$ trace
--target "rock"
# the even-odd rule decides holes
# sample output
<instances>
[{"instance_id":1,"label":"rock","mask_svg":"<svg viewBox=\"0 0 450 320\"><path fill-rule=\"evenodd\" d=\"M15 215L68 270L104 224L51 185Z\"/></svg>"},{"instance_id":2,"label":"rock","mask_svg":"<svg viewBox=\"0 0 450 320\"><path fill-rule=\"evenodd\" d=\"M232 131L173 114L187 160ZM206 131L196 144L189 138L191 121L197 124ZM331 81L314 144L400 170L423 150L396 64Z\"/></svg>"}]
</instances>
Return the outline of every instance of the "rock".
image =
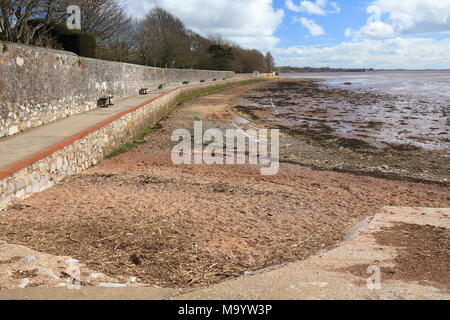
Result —
<instances>
[{"instance_id":1,"label":"rock","mask_svg":"<svg viewBox=\"0 0 450 320\"><path fill-rule=\"evenodd\" d=\"M25 263L30 263L36 260L37 258L34 256L27 256L22 259Z\"/></svg>"},{"instance_id":2,"label":"rock","mask_svg":"<svg viewBox=\"0 0 450 320\"><path fill-rule=\"evenodd\" d=\"M63 162L63 170L66 171L67 171L69 165L68 162L67 157L64 157Z\"/></svg>"},{"instance_id":3,"label":"rock","mask_svg":"<svg viewBox=\"0 0 450 320\"><path fill-rule=\"evenodd\" d=\"M56 168L58 171L62 169L63 165L63 159L59 157L58 156L56 164Z\"/></svg>"},{"instance_id":4,"label":"rock","mask_svg":"<svg viewBox=\"0 0 450 320\"><path fill-rule=\"evenodd\" d=\"M118 288L127 287L127 285L126 284L114 283L100 283L100 287L113 288Z\"/></svg>"},{"instance_id":5,"label":"rock","mask_svg":"<svg viewBox=\"0 0 450 320\"><path fill-rule=\"evenodd\" d=\"M52 270L45 268L40 268L39 270L39 274L46 276L47 276L53 280L59 280L60 278L55 275L53 271L54 270Z\"/></svg>"},{"instance_id":6,"label":"rock","mask_svg":"<svg viewBox=\"0 0 450 320\"><path fill-rule=\"evenodd\" d=\"M15 185L16 190L18 190L22 189L26 187L26 182L24 180L20 180L16 182Z\"/></svg>"},{"instance_id":7,"label":"rock","mask_svg":"<svg viewBox=\"0 0 450 320\"><path fill-rule=\"evenodd\" d=\"M20 67L22 67L24 64L24 59L20 57L17 57L16 60L17 65Z\"/></svg>"},{"instance_id":8,"label":"rock","mask_svg":"<svg viewBox=\"0 0 450 320\"><path fill-rule=\"evenodd\" d=\"M329 283L323 282L313 282L309 284L312 284L310 285L316 286L320 288L324 288L328 286Z\"/></svg>"},{"instance_id":9,"label":"rock","mask_svg":"<svg viewBox=\"0 0 450 320\"><path fill-rule=\"evenodd\" d=\"M35 193L39 193L41 189L41 188L40 184L38 180L33 180L32 185L32 192Z\"/></svg>"},{"instance_id":10,"label":"rock","mask_svg":"<svg viewBox=\"0 0 450 320\"><path fill-rule=\"evenodd\" d=\"M23 199L25 197L26 193L25 189L22 189L18 191L15 196L18 199Z\"/></svg>"},{"instance_id":11,"label":"rock","mask_svg":"<svg viewBox=\"0 0 450 320\"><path fill-rule=\"evenodd\" d=\"M18 126L14 126L10 128L9 127L8 134L9 135L14 135L18 133L19 133L19 129Z\"/></svg>"},{"instance_id":12,"label":"rock","mask_svg":"<svg viewBox=\"0 0 450 320\"><path fill-rule=\"evenodd\" d=\"M0 209L7 206L11 201L11 196L9 196L7 197L1 201L0 202Z\"/></svg>"},{"instance_id":13,"label":"rock","mask_svg":"<svg viewBox=\"0 0 450 320\"><path fill-rule=\"evenodd\" d=\"M30 283L30 279L26 278L22 279L21 278L21 283L19 284L19 288L23 289L27 287Z\"/></svg>"},{"instance_id":14,"label":"rock","mask_svg":"<svg viewBox=\"0 0 450 320\"><path fill-rule=\"evenodd\" d=\"M73 259L69 259L65 260L65 263L69 265L76 264L80 262L79 260Z\"/></svg>"},{"instance_id":15,"label":"rock","mask_svg":"<svg viewBox=\"0 0 450 320\"><path fill-rule=\"evenodd\" d=\"M136 277L130 277L129 279L128 277L128 282L130 283L134 283L133 284L138 282L138 278Z\"/></svg>"},{"instance_id":16,"label":"rock","mask_svg":"<svg viewBox=\"0 0 450 320\"><path fill-rule=\"evenodd\" d=\"M60 287L67 287L67 283L59 283L55 286Z\"/></svg>"}]
</instances>

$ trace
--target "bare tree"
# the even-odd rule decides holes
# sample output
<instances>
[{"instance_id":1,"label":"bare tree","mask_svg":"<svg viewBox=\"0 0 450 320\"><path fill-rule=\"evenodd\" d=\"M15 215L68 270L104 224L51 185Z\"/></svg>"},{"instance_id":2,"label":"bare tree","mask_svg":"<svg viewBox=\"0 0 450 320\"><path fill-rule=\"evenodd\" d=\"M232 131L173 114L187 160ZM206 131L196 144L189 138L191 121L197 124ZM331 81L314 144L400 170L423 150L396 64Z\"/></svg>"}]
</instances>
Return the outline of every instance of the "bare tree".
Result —
<instances>
[{"instance_id":1,"label":"bare tree","mask_svg":"<svg viewBox=\"0 0 450 320\"><path fill-rule=\"evenodd\" d=\"M190 41L190 49L188 53L189 57L189 63L186 65L191 68L202 69L211 69L211 54L209 53L209 49L212 44L211 40L208 39L192 31L188 30L188 34Z\"/></svg>"},{"instance_id":2,"label":"bare tree","mask_svg":"<svg viewBox=\"0 0 450 320\"><path fill-rule=\"evenodd\" d=\"M0 39L13 42L58 47L56 41L51 38L50 34L54 34L57 40L62 28L57 31L51 29L61 24L65 24L67 15L66 10L69 5L79 5L82 12L82 32L94 36L97 42L97 58L125 62L137 62L142 64L163 67L176 67L210 69L218 68L239 72L272 71L274 67L274 58L269 52L265 57L260 51L244 49L218 35L213 35L207 38L187 29L181 20L162 8L153 8L141 22L134 21L127 15L123 6L124 0L0 0Z\"/></svg>"},{"instance_id":3,"label":"bare tree","mask_svg":"<svg viewBox=\"0 0 450 320\"><path fill-rule=\"evenodd\" d=\"M128 20L122 27L122 31L114 34L105 42L99 45L97 49L97 58L107 60L122 62L126 62L135 61L135 59L139 43L136 40L136 34L138 31L138 24L136 21Z\"/></svg>"},{"instance_id":4,"label":"bare tree","mask_svg":"<svg viewBox=\"0 0 450 320\"><path fill-rule=\"evenodd\" d=\"M138 22L135 30L136 30L133 38L136 46L136 54L141 64L148 66L149 65L156 67L156 55L153 46L152 42L147 33L145 28L141 22Z\"/></svg>"},{"instance_id":5,"label":"bare tree","mask_svg":"<svg viewBox=\"0 0 450 320\"><path fill-rule=\"evenodd\" d=\"M124 31L124 28L128 27L131 19L126 13L122 6L125 0L65 0L67 5L77 5L80 7L82 14L81 24L82 32L95 36L99 43L106 42L114 36Z\"/></svg>"},{"instance_id":6,"label":"bare tree","mask_svg":"<svg viewBox=\"0 0 450 320\"><path fill-rule=\"evenodd\" d=\"M60 19L65 15L64 6L62 1L38 0L0 0L0 39L13 42L19 42L27 44L38 44L43 41L46 36L50 22Z\"/></svg>"},{"instance_id":7,"label":"bare tree","mask_svg":"<svg viewBox=\"0 0 450 320\"><path fill-rule=\"evenodd\" d=\"M154 60L160 66L165 67L184 66L189 64L190 40L187 30L182 21L165 10L161 8L155 8L149 12L145 18L141 23L141 28L139 36L144 43L140 46L143 49L140 54L142 57L144 53L146 57Z\"/></svg>"}]
</instances>

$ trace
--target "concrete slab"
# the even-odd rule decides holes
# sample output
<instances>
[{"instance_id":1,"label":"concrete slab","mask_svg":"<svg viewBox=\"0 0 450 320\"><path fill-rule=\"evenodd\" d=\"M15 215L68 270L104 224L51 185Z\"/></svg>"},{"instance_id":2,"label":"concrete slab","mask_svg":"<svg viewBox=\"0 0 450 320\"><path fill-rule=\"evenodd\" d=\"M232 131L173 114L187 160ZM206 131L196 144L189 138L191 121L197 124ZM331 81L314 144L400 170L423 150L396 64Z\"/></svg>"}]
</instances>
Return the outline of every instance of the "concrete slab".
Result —
<instances>
[{"instance_id":1,"label":"concrete slab","mask_svg":"<svg viewBox=\"0 0 450 320\"><path fill-rule=\"evenodd\" d=\"M387 208L375 216L369 226L360 233L333 250L325 252L301 262L290 264L279 269L222 283L212 287L198 290L176 297L176 299L198 300L207 299L238 299L301 300L318 299L322 300L353 299L360 300L399 299L416 300L429 299L450 300L450 293L430 286L424 286L417 282L395 281L382 281L380 290L370 290L367 285L368 273L367 278L362 278L344 270L357 265L373 265L375 260L379 268L394 267L393 261L398 255L398 248L379 246L373 234L386 227L393 226L397 223L428 225L450 229L450 208L442 209L418 208Z\"/></svg>"},{"instance_id":2,"label":"concrete slab","mask_svg":"<svg viewBox=\"0 0 450 320\"><path fill-rule=\"evenodd\" d=\"M78 290L74 289L72 290L64 288L32 288L0 291L0 300L142 300L146 301L151 300L165 300L176 294L176 290L171 289L153 288L109 288L88 287Z\"/></svg>"}]
</instances>

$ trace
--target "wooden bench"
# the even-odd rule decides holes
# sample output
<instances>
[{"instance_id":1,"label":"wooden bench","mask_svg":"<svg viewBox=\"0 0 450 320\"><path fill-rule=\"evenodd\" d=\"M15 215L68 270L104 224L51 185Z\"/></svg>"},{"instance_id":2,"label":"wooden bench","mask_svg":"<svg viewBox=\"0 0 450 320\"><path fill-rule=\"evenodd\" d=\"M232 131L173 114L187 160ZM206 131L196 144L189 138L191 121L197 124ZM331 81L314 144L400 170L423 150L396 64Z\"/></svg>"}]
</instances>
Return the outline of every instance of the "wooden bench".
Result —
<instances>
[{"instance_id":1,"label":"wooden bench","mask_svg":"<svg viewBox=\"0 0 450 320\"><path fill-rule=\"evenodd\" d=\"M185 81L184 80L183 85L187 85L191 82L188 81Z\"/></svg>"},{"instance_id":2,"label":"wooden bench","mask_svg":"<svg viewBox=\"0 0 450 320\"><path fill-rule=\"evenodd\" d=\"M104 108L108 108L109 106L113 106L112 102L110 101L115 97L113 96L106 96L99 98L97 102L98 107Z\"/></svg>"},{"instance_id":3,"label":"wooden bench","mask_svg":"<svg viewBox=\"0 0 450 320\"><path fill-rule=\"evenodd\" d=\"M214 77L213 81L217 81L216 77L215 79Z\"/></svg>"},{"instance_id":4,"label":"wooden bench","mask_svg":"<svg viewBox=\"0 0 450 320\"><path fill-rule=\"evenodd\" d=\"M147 95L148 93L148 88L143 88L139 90L139 94L142 95Z\"/></svg>"},{"instance_id":5,"label":"wooden bench","mask_svg":"<svg viewBox=\"0 0 450 320\"><path fill-rule=\"evenodd\" d=\"M206 82L206 80L200 80L200 83L202 83Z\"/></svg>"}]
</instances>

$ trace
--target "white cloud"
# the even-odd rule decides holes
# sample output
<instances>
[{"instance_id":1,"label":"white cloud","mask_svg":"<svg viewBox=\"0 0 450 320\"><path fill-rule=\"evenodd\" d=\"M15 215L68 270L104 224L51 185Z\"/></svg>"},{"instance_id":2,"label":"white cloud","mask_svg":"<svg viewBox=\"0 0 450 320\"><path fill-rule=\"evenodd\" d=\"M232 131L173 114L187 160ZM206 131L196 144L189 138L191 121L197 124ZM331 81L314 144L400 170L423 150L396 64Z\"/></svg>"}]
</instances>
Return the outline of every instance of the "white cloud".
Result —
<instances>
[{"instance_id":1,"label":"white cloud","mask_svg":"<svg viewBox=\"0 0 450 320\"><path fill-rule=\"evenodd\" d=\"M304 12L312 15L313 14L325 16L331 13L340 13L340 7L334 2L328 2L328 0L316 0L315 2L311 1L303 0L297 5L291 0L286 0L286 4L287 8L295 12Z\"/></svg>"},{"instance_id":2,"label":"white cloud","mask_svg":"<svg viewBox=\"0 0 450 320\"><path fill-rule=\"evenodd\" d=\"M206 1L202 0L128 0L127 9L134 17L142 18L152 8L156 6L162 7L179 17L188 27L201 34L206 36L210 34L219 34L245 47L253 48L257 48L264 51L272 49L279 42L278 38L273 35L283 19L284 13L282 9L275 10L273 4L273 0L210 0Z\"/></svg>"},{"instance_id":3,"label":"white cloud","mask_svg":"<svg viewBox=\"0 0 450 320\"><path fill-rule=\"evenodd\" d=\"M365 26L356 31L349 29L346 30L346 36L352 36L356 38L381 38L405 35L414 35L450 32L450 0L375 0L367 9L367 13L371 15L368 20ZM383 15L388 16L383 20Z\"/></svg>"},{"instance_id":4,"label":"white cloud","mask_svg":"<svg viewBox=\"0 0 450 320\"><path fill-rule=\"evenodd\" d=\"M321 26L314 21L314 20L302 17L300 18L294 18L294 21L297 22L301 23L305 28L307 28L311 36L320 36L325 34L325 31L322 26Z\"/></svg>"},{"instance_id":5,"label":"white cloud","mask_svg":"<svg viewBox=\"0 0 450 320\"><path fill-rule=\"evenodd\" d=\"M306 66L325 66L345 68L376 68L395 69L399 68L412 69L431 69L435 68L450 69L450 39L440 40L425 38L405 38L397 37L392 39L354 41L341 43L335 46L322 47L308 46L291 47L283 49L279 48L274 52L278 57L277 61L279 65Z\"/></svg>"}]
</instances>

